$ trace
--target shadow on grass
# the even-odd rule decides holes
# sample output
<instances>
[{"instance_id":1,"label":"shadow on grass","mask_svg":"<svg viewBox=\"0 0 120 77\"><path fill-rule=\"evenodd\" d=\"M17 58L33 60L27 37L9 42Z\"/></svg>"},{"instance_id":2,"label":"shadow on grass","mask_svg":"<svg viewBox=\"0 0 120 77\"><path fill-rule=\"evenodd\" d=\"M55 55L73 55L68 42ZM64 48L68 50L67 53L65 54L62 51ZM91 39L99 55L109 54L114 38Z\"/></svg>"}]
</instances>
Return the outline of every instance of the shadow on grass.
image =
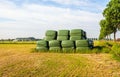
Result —
<instances>
[{"instance_id":1,"label":"shadow on grass","mask_svg":"<svg viewBox=\"0 0 120 77\"><path fill-rule=\"evenodd\" d=\"M92 51L94 53L111 53L111 49L105 46L97 46L93 48Z\"/></svg>"},{"instance_id":2,"label":"shadow on grass","mask_svg":"<svg viewBox=\"0 0 120 77\"><path fill-rule=\"evenodd\" d=\"M106 47L104 46L96 46L92 49L96 49L101 50Z\"/></svg>"}]
</instances>

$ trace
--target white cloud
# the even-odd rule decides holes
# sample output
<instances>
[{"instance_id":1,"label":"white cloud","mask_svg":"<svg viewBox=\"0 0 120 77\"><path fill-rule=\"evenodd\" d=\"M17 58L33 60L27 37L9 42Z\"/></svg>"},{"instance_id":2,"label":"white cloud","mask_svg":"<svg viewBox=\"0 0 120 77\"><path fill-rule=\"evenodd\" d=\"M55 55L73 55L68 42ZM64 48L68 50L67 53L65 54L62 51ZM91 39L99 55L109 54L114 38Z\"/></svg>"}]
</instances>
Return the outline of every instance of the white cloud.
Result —
<instances>
[{"instance_id":1,"label":"white cloud","mask_svg":"<svg viewBox=\"0 0 120 77\"><path fill-rule=\"evenodd\" d=\"M61 8L57 7L49 6L34 4L23 4L23 6L19 7L17 7L14 3L7 1L6 2L2 1L2 3L0 0L0 18L5 18L14 20L15 21L11 21L1 22L0 25L0 38L7 38L5 37L13 38L17 37L34 36L38 38L43 38L46 30L51 29L57 30L62 29L68 29L81 28L86 31L87 31L89 37L98 37L99 31L99 20L102 19L102 15L98 13L94 13L86 11L74 10L72 10L68 8Z\"/></svg>"},{"instance_id":2,"label":"white cloud","mask_svg":"<svg viewBox=\"0 0 120 77\"><path fill-rule=\"evenodd\" d=\"M68 6L72 6L74 8L80 8L84 10L95 11L93 12L98 12L102 11L105 6L104 3L106 1L102 0L100 1L102 2L98 1L100 2L89 0L43 0L46 1L52 1L59 4ZM105 0L107 1L109 0ZM96 2L97 2L97 3L96 4Z\"/></svg>"}]
</instances>

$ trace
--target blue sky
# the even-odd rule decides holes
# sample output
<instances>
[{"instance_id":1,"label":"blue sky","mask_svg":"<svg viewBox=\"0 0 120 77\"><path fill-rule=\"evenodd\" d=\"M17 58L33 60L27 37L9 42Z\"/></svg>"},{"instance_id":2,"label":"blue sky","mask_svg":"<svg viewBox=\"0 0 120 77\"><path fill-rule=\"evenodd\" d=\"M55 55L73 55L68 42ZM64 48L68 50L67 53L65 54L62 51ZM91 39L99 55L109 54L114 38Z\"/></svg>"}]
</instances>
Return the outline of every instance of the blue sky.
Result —
<instances>
[{"instance_id":1,"label":"blue sky","mask_svg":"<svg viewBox=\"0 0 120 77\"><path fill-rule=\"evenodd\" d=\"M108 0L0 0L0 39L9 38L26 37L30 37L32 36L38 38L44 38L45 36L45 31L49 29L56 30L65 29L69 29L69 30L78 28L81 29L85 30L87 33L87 37L91 38L100 36L99 35L99 29L100 31L99 22L102 18L103 20L102 12L106 6L106 4L110 1Z\"/></svg>"}]
</instances>

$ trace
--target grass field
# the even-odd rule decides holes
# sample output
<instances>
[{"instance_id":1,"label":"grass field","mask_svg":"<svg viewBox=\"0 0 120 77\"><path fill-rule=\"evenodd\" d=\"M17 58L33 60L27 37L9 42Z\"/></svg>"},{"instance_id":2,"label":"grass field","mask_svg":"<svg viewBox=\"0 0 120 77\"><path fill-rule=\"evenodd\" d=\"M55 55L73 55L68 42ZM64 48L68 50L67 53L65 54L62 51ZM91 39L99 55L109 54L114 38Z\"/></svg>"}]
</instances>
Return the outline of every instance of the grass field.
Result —
<instances>
[{"instance_id":1,"label":"grass field","mask_svg":"<svg viewBox=\"0 0 120 77\"><path fill-rule=\"evenodd\" d=\"M74 54L56 53L31 53L32 48L34 48L37 46L34 44L0 44L0 77L120 77L120 62L116 62L118 61L112 59L110 54L77 54L79 53Z\"/></svg>"}]
</instances>

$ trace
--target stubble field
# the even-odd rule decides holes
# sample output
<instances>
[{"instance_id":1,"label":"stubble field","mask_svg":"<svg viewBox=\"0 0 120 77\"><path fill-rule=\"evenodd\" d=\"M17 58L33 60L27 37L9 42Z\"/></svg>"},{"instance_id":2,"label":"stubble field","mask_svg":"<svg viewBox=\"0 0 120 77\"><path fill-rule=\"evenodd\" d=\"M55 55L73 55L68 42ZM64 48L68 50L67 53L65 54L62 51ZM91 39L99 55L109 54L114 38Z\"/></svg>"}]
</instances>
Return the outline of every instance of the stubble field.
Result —
<instances>
[{"instance_id":1,"label":"stubble field","mask_svg":"<svg viewBox=\"0 0 120 77\"><path fill-rule=\"evenodd\" d=\"M71 53L73 54L67 53L49 53L45 52L35 53L31 53L31 50L36 47L36 44L0 44L0 77L120 77L120 62L116 62L118 61L112 59L110 54L83 54L75 53L77 54Z\"/></svg>"}]
</instances>

